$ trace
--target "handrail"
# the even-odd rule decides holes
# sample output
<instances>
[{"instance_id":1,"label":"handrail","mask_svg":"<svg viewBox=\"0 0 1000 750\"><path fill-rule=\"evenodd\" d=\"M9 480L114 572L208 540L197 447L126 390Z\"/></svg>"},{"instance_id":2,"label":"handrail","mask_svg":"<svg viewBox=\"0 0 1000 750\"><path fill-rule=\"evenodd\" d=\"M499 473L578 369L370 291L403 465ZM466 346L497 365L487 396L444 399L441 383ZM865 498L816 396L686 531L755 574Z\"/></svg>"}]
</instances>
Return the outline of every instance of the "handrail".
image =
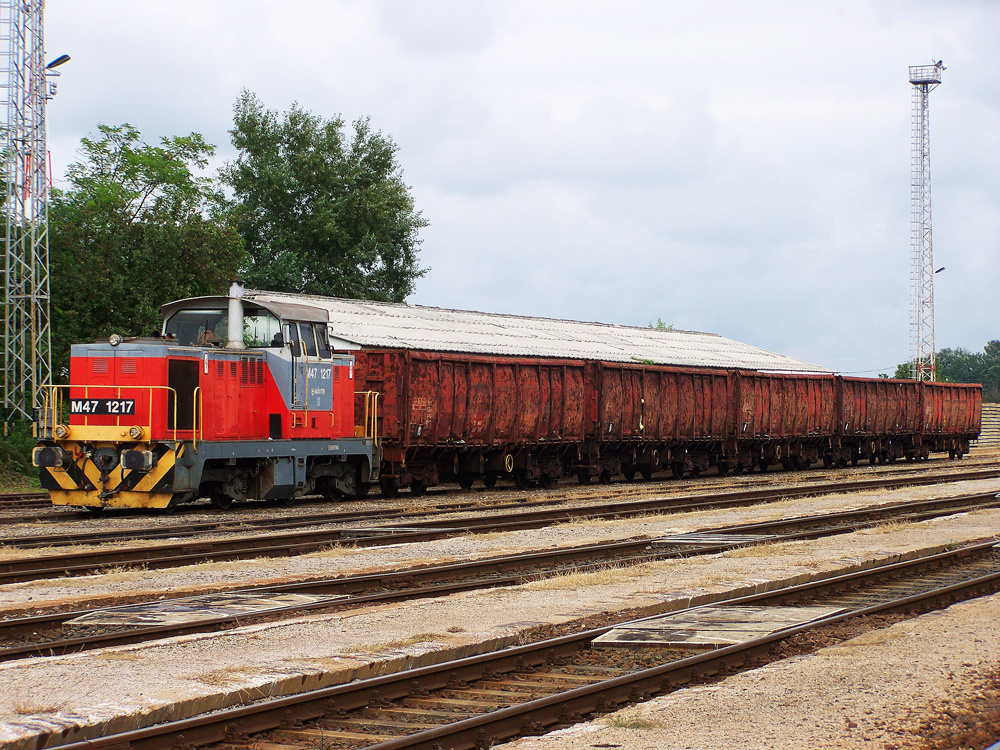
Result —
<instances>
[{"instance_id":1,"label":"handrail","mask_svg":"<svg viewBox=\"0 0 1000 750\"><path fill-rule=\"evenodd\" d=\"M381 393L374 391L359 391L354 394L364 396L364 437L373 439L376 447L379 445L378 424L378 401Z\"/></svg>"},{"instance_id":2,"label":"handrail","mask_svg":"<svg viewBox=\"0 0 1000 750\"><path fill-rule=\"evenodd\" d=\"M196 386L193 392L193 404L192 427L193 450L197 453L197 447L199 427L199 415L203 406L202 397L202 390L200 386ZM175 436L176 434L176 416L175 418Z\"/></svg>"},{"instance_id":3,"label":"handrail","mask_svg":"<svg viewBox=\"0 0 1000 750\"><path fill-rule=\"evenodd\" d=\"M64 390L68 395L69 389L83 389L84 393L83 398L90 398L90 389L103 390L115 389L116 399L122 398L122 389L146 391L149 395L147 420L143 423L131 422L134 426L145 427L152 431L153 391L158 390L167 391L173 394L173 439L177 440L177 392L172 387L159 385L142 386L134 385L91 384L87 385L66 384L42 385L45 392L43 425L48 425L54 431L57 424L61 424L60 416L63 408ZM91 426L88 420L92 417L112 417L116 419L115 426L122 427L122 418L136 415L116 415L112 414L102 415L80 414L84 419L83 426Z\"/></svg>"}]
</instances>

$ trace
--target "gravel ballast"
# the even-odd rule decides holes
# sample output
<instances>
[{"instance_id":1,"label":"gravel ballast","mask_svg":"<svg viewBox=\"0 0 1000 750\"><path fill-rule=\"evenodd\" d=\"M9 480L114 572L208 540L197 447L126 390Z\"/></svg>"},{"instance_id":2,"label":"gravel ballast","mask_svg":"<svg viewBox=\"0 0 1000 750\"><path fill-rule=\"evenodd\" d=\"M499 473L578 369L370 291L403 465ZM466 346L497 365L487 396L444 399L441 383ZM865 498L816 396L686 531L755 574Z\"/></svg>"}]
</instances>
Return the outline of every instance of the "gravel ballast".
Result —
<instances>
[{"instance_id":1,"label":"gravel ballast","mask_svg":"<svg viewBox=\"0 0 1000 750\"><path fill-rule=\"evenodd\" d=\"M73 655L0 664L0 743L13 749L34 746L38 734L63 732L67 741L98 732L120 731L268 695L280 694L486 650L495 645L517 643L541 625L566 623L601 612L639 608L666 609L736 591L746 593L836 572L847 572L970 541L993 538L1000 527L999 510L964 514L911 525L892 524L819 540L765 545L714 556L668 561L596 575L537 582L509 589L484 591L178 638L149 645L120 647ZM376 550L335 550L301 559L244 562L91 577L85 586L76 581L51 581L3 587L1 594L8 608L166 590L241 585L251 581L287 578L291 573L315 575L340 565L359 571L430 561L647 534L658 535L718 525L870 505L875 497L868 493L772 504L740 509L608 523L581 523L516 534L487 535ZM974 651L967 661L976 669L996 668L994 611L988 628L976 618L987 616L971 604L953 607L936 617L960 618L949 626L991 641L986 652ZM1000 489L999 481L880 493L879 500L888 501ZM841 684L832 679L821 688L807 682L801 693L840 700ZM769 679L782 664L729 679ZM640 731L622 747L671 747L669 743L647 745ZM834 653L838 664L865 650L842 648ZM927 679L928 702L941 695L941 683ZM708 687L681 692L692 696L714 695ZM841 747L880 747L872 744L837 744ZM875 706L873 717L892 717ZM754 703L752 688L745 688L746 700ZM787 661L804 664L817 655ZM594 723L600 732L618 728ZM569 734L551 740L574 741ZM822 680L822 668L811 679Z\"/></svg>"}]
</instances>

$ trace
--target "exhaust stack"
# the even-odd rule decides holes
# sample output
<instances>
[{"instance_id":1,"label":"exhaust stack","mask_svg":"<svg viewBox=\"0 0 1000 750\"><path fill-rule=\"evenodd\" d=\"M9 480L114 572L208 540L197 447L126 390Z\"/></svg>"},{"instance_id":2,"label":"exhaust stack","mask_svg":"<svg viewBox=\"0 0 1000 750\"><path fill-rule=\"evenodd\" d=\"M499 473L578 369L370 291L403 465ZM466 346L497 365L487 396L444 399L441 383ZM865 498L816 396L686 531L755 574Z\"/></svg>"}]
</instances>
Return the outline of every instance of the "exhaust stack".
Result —
<instances>
[{"instance_id":1,"label":"exhaust stack","mask_svg":"<svg viewBox=\"0 0 1000 750\"><path fill-rule=\"evenodd\" d=\"M242 300L244 293L244 284L240 281L233 281L230 285L228 315L228 341L226 347L232 349L244 349L244 310Z\"/></svg>"}]
</instances>

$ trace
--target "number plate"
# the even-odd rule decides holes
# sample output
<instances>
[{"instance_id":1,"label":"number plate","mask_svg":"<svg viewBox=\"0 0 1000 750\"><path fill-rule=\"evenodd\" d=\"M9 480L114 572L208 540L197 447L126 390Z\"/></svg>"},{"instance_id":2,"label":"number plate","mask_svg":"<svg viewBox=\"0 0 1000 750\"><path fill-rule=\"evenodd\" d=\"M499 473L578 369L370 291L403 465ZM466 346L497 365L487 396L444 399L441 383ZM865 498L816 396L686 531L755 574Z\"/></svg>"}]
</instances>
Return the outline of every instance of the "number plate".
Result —
<instances>
[{"instance_id":1,"label":"number plate","mask_svg":"<svg viewBox=\"0 0 1000 750\"><path fill-rule=\"evenodd\" d=\"M135 399L113 399L103 398L101 399L70 399L70 414L123 416L135 414Z\"/></svg>"}]
</instances>

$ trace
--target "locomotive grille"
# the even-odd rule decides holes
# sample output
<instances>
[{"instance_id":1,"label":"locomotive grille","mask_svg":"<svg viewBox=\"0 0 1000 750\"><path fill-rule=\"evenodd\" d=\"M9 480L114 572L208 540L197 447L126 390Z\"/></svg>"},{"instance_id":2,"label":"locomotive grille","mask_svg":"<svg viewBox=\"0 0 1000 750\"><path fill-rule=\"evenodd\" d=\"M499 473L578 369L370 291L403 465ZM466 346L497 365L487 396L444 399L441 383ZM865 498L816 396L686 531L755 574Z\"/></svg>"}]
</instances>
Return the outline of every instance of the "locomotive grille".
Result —
<instances>
[{"instance_id":1,"label":"locomotive grille","mask_svg":"<svg viewBox=\"0 0 1000 750\"><path fill-rule=\"evenodd\" d=\"M252 387L263 384L263 379L264 363L262 359L250 357L242 357L240 361L240 379L241 387Z\"/></svg>"},{"instance_id":2,"label":"locomotive grille","mask_svg":"<svg viewBox=\"0 0 1000 750\"><path fill-rule=\"evenodd\" d=\"M217 363L217 377L223 377L225 372L224 367L224 362L220 360Z\"/></svg>"},{"instance_id":3,"label":"locomotive grille","mask_svg":"<svg viewBox=\"0 0 1000 750\"><path fill-rule=\"evenodd\" d=\"M106 374L108 371L108 360L104 358L95 358L92 363L93 367L93 372L96 374Z\"/></svg>"},{"instance_id":4,"label":"locomotive grille","mask_svg":"<svg viewBox=\"0 0 1000 750\"><path fill-rule=\"evenodd\" d=\"M137 369L137 364L135 359L131 358L127 358L122 361L122 368L121 370L123 374L135 374Z\"/></svg>"}]
</instances>

